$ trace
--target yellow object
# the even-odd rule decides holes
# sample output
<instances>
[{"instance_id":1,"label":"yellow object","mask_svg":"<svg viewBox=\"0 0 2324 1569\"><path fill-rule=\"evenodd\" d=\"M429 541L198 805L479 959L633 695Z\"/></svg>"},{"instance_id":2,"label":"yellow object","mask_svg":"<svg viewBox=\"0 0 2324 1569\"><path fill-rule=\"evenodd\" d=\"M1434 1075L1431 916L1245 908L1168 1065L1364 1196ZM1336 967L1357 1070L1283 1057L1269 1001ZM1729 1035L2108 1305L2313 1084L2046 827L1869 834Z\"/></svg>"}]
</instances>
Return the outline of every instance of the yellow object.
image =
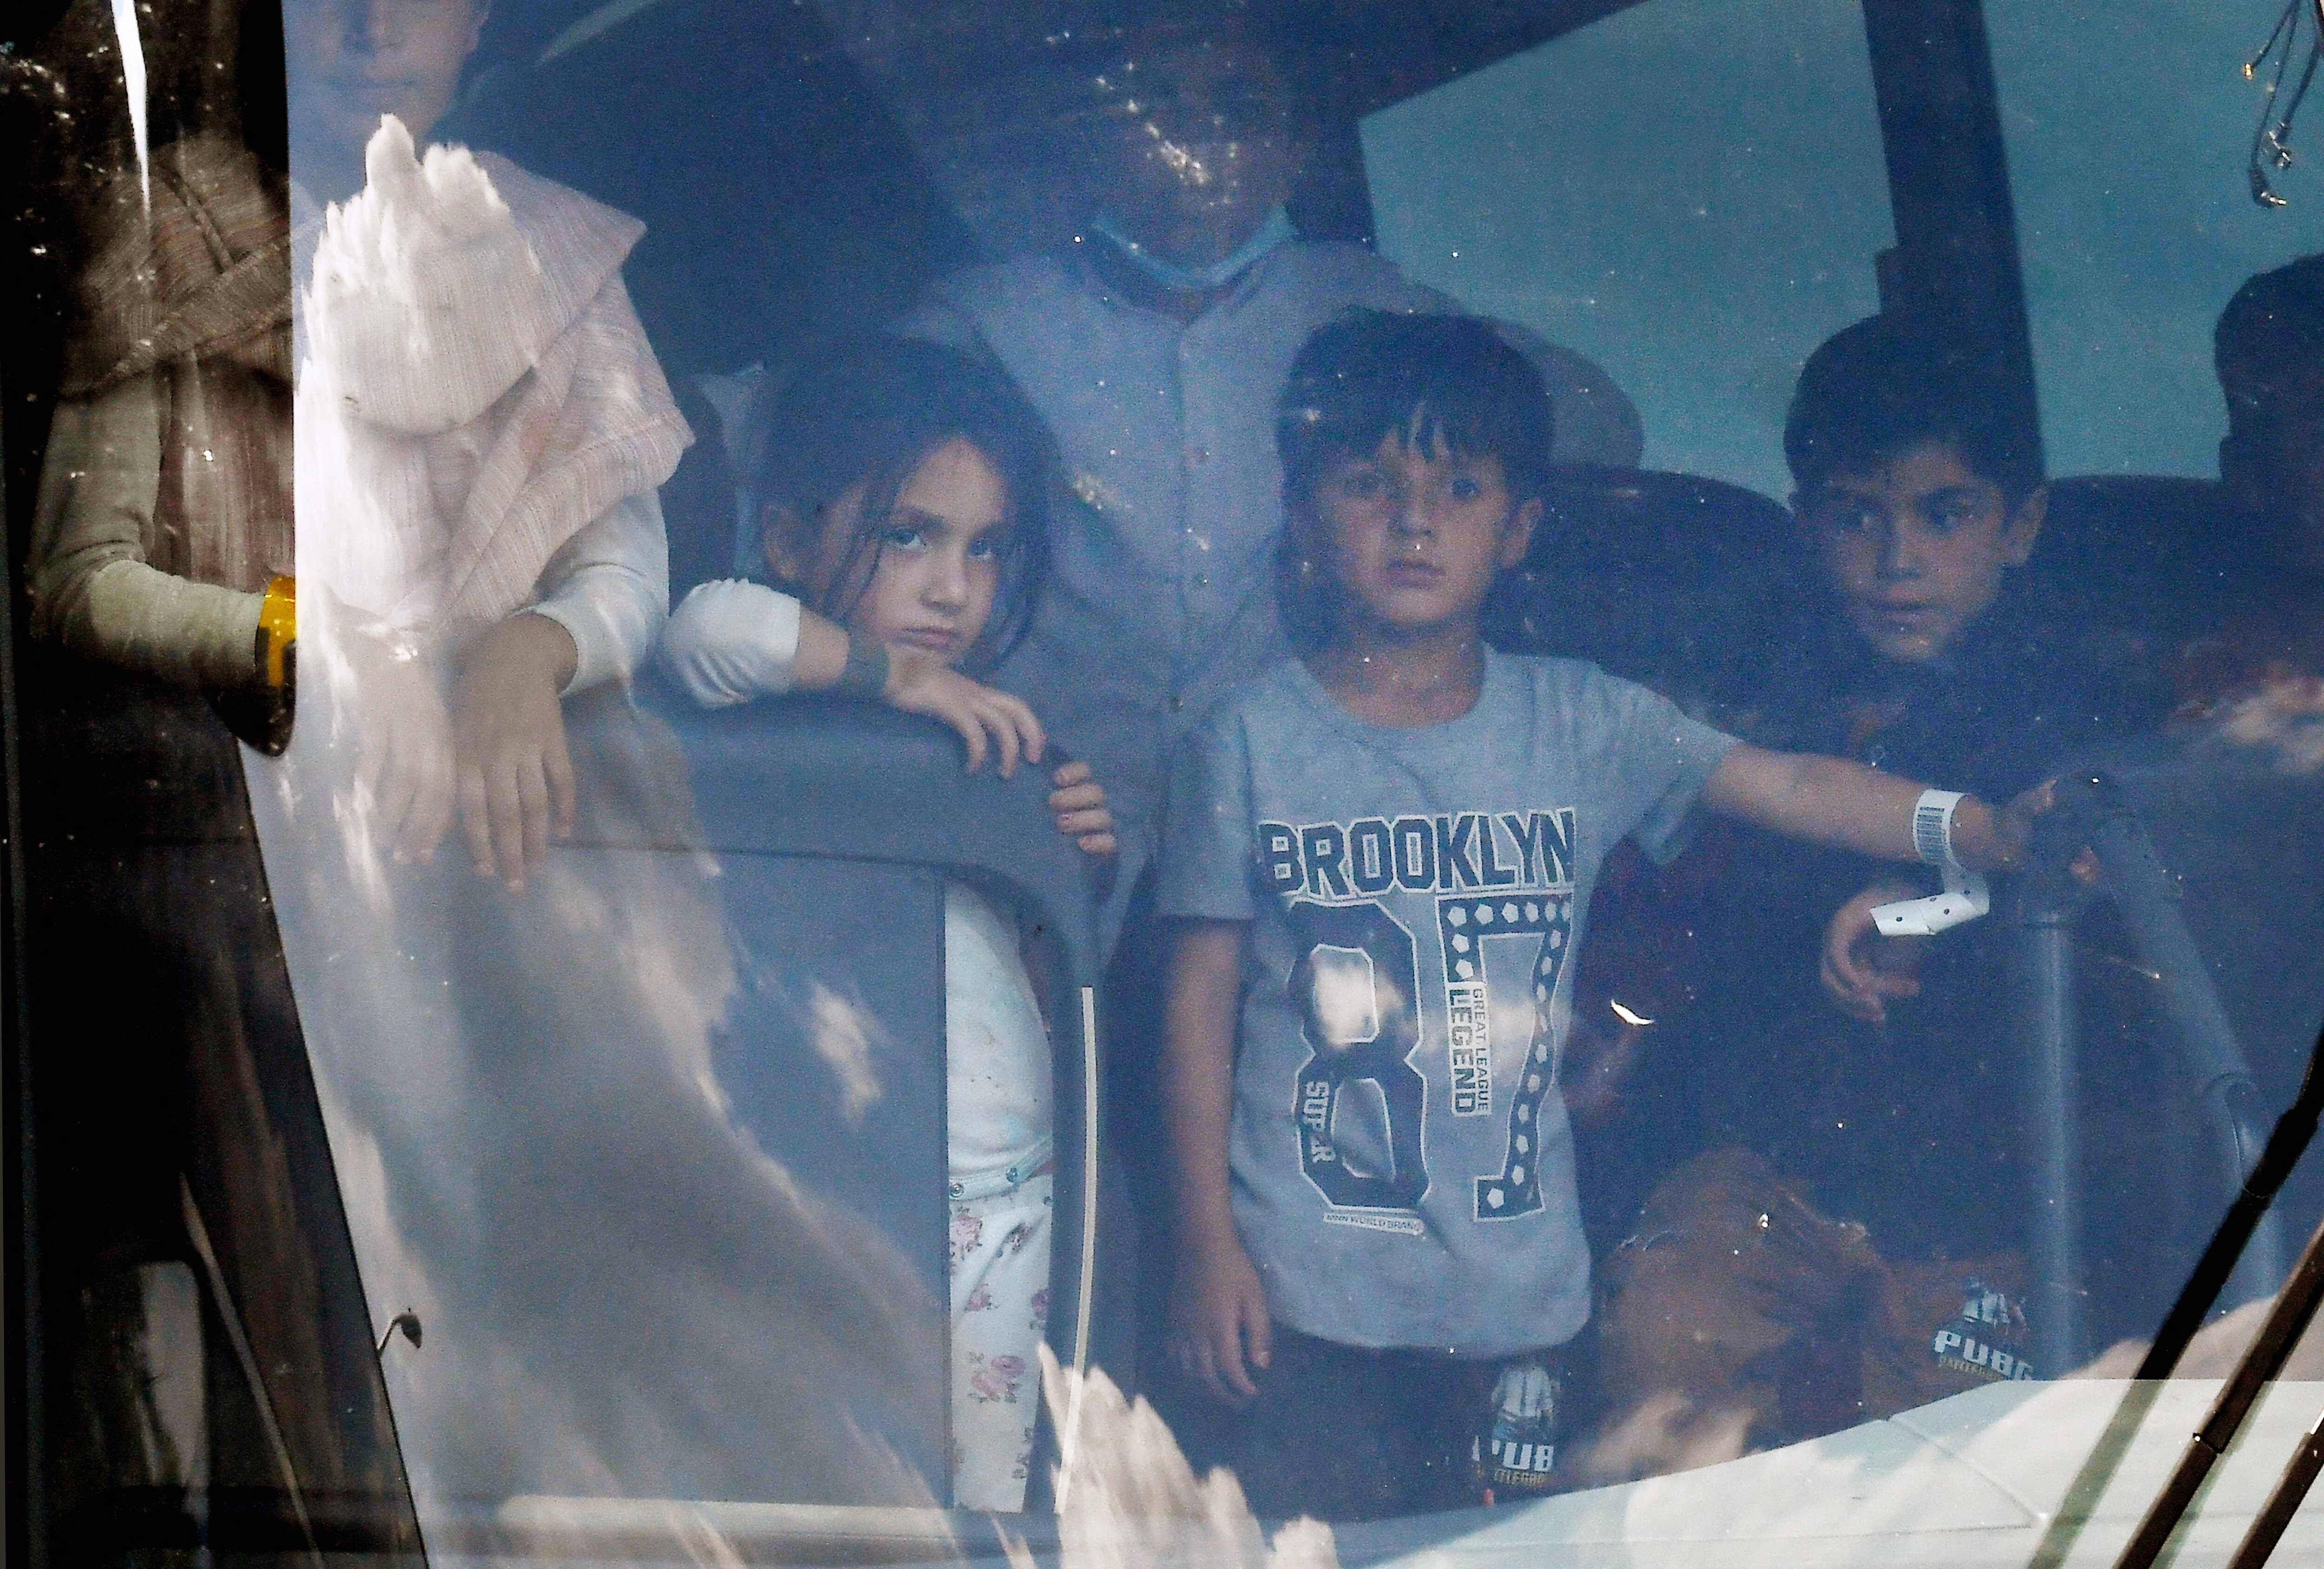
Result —
<instances>
[{"instance_id":1,"label":"yellow object","mask_svg":"<svg viewBox=\"0 0 2324 1569\"><path fill-rule=\"evenodd\" d=\"M296 638L295 582L291 577L277 576L270 579L261 600L259 624L263 641L262 658L265 685L277 690L287 685L288 670L285 653Z\"/></svg>"}]
</instances>

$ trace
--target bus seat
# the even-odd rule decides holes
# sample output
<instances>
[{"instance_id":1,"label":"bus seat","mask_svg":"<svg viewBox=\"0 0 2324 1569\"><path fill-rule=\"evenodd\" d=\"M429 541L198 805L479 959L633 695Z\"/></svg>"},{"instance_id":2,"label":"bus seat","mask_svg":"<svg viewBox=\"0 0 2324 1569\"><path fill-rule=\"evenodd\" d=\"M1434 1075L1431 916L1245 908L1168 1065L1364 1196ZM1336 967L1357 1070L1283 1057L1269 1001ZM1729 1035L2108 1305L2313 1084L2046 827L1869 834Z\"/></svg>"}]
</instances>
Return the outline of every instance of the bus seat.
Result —
<instances>
[{"instance_id":1,"label":"bus seat","mask_svg":"<svg viewBox=\"0 0 2324 1569\"><path fill-rule=\"evenodd\" d=\"M943 883L950 877L971 882L1018 918L1054 1039L1056 1168L1049 1340L1061 1363L1091 1361L1127 1374L1132 1276L1126 1252L1129 1220L1107 1156L1102 1201L1088 1155L1098 1147L1099 1043L1092 1034L1102 958L1089 860L1055 831L1044 769L967 775L959 740L936 723L879 707L810 699L779 700L709 713L663 689L649 698L677 735L693 789L699 850L717 857L719 896L741 984L736 1005L714 1048L715 1071L739 1120L819 1198L882 1232L920 1271L933 1303L946 1301ZM914 1404L911 1432L884 1435L943 1495L947 1471L945 1333L941 1318L927 1324L926 1398ZM833 1032L869 1061L834 1063ZM1049 1466L1037 1456L1033 1476L1043 1483Z\"/></svg>"},{"instance_id":2,"label":"bus seat","mask_svg":"<svg viewBox=\"0 0 2324 1569\"><path fill-rule=\"evenodd\" d=\"M1757 492L1704 476L1637 469L1569 465L1552 471L1544 517L1523 564L1503 582L1486 612L1488 641L1505 651L1582 657L1683 701L1729 688L1736 667L1797 597L1799 578L1789 510Z\"/></svg>"},{"instance_id":3,"label":"bus seat","mask_svg":"<svg viewBox=\"0 0 2324 1569\"><path fill-rule=\"evenodd\" d=\"M2248 576L2250 530L2227 508L2216 481L2172 475L2087 475L2052 480L2044 531L2030 566L2035 590L2057 614L2118 628L2160 650L2200 629L2225 588Z\"/></svg>"}]
</instances>

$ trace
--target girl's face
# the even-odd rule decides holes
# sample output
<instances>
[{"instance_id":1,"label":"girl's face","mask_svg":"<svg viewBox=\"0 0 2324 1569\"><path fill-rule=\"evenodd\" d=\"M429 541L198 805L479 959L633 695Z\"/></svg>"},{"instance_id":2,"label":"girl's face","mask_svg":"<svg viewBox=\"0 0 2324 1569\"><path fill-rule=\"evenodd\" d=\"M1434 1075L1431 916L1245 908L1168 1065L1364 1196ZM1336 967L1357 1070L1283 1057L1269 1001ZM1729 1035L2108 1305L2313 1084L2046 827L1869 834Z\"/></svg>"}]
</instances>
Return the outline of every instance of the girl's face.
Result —
<instances>
[{"instance_id":1,"label":"girl's face","mask_svg":"<svg viewBox=\"0 0 2324 1569\"><path fill-rule=\"evenodd\" d=\"M923 652L955 666L975 643L993 609L1010 511L1007 485L979 450L957 437L933 451L901 486L891 513L866 542L862 513L866 486L853 486L829 508L808 558L800 558L785 539L798 531L772 526L766 531L768 559L777 575L807 586L812 605L845 607L844 624L893 650Z\"/></svg>"}]
</instances>

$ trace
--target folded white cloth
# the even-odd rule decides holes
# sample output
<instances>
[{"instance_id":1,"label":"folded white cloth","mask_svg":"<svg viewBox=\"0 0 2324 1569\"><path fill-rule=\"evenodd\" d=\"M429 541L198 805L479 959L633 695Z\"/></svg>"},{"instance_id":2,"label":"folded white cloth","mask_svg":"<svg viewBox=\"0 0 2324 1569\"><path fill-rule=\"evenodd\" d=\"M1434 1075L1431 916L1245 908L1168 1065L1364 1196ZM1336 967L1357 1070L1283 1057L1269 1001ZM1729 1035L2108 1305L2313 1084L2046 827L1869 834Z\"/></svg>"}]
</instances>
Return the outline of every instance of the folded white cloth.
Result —
<instances>
[{"instance_id":1,"label":"folded white cloth","mask_svg":"<svg viewBox=\"0 0 2324 1569\"><path fill-rule=\"evenodd\" d=\"M798 600L767 586L743 580L718 580L699 585L672 613L663 631L660 655L664 667L696 702L706 707L730 706L791 690L799 638L801 608Z\"/></svg>"},{"instance_id":2,"label":"folded white cloth","mask_svg":"<svg viewBox=\"0 0 2324 1569\"><path fill-rule=\"evenodd\" d=\"M540 596L544 571L570 540L624 499L648 495L670 475L689 436L620 280L621 263L643 230L638 221L489 154L435 147L420 162L401 125L387 116L367 149L367 187L321 220L299 317L306 349L297 391L299 573L432 646L452 649Z\"/></svg>"},{"instance_id":3,"label":"folded white cloth","mask_svg":"<svg viewBox=\"0 0 2324 1569\"><path fill-rule=\"evenodd\" d=\"M420 160L405 125L389 115L366 147L364 189L327 216L305 305L309 355L341 396L345 413L407 436L440 434L477 418L530 367L564 326L538 258L487 172L466 148L438 145Z\"/></svg>"}]
</instances>

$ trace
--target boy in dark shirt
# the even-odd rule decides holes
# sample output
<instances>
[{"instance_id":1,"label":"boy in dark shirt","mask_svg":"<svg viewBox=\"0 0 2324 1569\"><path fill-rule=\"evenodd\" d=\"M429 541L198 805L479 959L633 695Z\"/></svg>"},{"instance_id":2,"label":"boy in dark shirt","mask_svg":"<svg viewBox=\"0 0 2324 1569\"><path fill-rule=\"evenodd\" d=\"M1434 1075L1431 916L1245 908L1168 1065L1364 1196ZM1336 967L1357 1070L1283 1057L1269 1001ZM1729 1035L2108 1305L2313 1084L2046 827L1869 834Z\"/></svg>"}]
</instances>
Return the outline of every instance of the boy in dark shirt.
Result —
<instances>
[{"instance_id":1,"label":"boy in dark shirt","mask_svg":"<svg viewBox=\"0 0 2324 1569\"><path fill-rule=\"evenodd\" d=\"M1988 922L1931 941L1868 943L1819 964L1828 919L1843 901L1910 898L1932 891L1860 856L1733 831L1719 900L1702 911L1699 1005L1670 1052L1650 1133L1667 1156L1670 1112L1684 1106L1702 1149L1747 1149L1823 1215L1868 1229L1868 1278L1831 1300L1858 1319L1834 1332L1871 1354L1824 1358L1811 1413L1786 1394L1794 1433L1918 1403L1993 1376L1990 1360L1952 1367L1938 1343L1947 1322L1980 1301L2022 1333L2024 1222L2030 1203L2020 1129L2024 1072L1996 992L2000 953ZM1809 358L1784 431L1799 527L1821 601L1724 717L1729 727L1767 746L1826 753L2007 800L2096 743L2160 718L2123 641L2044 619L2024 575L2044 523L2047 494L2034 457L2004 420L1978 368L1895 319L1880 316L1844 329ZM1608 1315L1612 1383L1656 1361L1650 1344L1623 1338L1657 1313ZM1651 1209L1685 1208L1673 1193L1702 1175L1686 1168L1667 1179Z\"/></svg>"}]
</instances>

